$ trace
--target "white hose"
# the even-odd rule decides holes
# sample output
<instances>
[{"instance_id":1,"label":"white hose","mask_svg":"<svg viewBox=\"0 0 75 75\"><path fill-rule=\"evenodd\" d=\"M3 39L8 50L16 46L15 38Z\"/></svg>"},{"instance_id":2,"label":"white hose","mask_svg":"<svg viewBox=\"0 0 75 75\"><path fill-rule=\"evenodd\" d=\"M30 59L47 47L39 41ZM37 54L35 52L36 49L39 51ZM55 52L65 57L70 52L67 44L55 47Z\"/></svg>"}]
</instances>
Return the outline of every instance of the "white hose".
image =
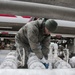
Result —
<instances>
[{"instance_id":1,"label":"white hose","mask_svg":"<svg viewBox=\"0 0 75 75\"><path fill-rule=\"evenodd\" d=\"M42 64L34 53L31 53L28 60L27 65L28 65L28 69L45 69L45 66Z\"/></svg>"},{"instance_id":2,"label":"white hose","mask_svg":"<svg viewBox=\"0 0 75 75\"><path fill-rule=\"evenodd\" d=\"M6 57L2 64L0 65L0 69L17 69L17 61L16 52L10 52Z\"/></svg>"},{"instance_id":3,"label":"white hose","mask_svg":"<svg viewBox=\"0 0 75 75\"><path fill-rule=\"evenodd\" d=\"M48 60L52 63L54 62L54 59L52 59L58 57L58 47L57 43L54 43L52 42L49 47L49 48Z\"/></svg>"},{"instance_id":4,"label":"white hose","mask_svg":"<svg viewBox=\"0 0 75 75\"><path fill-rule=\"evenodd\" d=\"M70 64L69 64L63 60L58 57L58 58L55 59L54 68L62 69L66 69L71 68Z\"/></svg>"},{"instance_id":5,"label":"white hose","mask_svg":"<svg viewBox=\"0 0 75 75\"><path fill-rule=\"evenodd\" d=\"M75 56L71 57L73 58L70 58L69 62L73 69L74 67L75 69Z\"/></svg>"}]
</instances>

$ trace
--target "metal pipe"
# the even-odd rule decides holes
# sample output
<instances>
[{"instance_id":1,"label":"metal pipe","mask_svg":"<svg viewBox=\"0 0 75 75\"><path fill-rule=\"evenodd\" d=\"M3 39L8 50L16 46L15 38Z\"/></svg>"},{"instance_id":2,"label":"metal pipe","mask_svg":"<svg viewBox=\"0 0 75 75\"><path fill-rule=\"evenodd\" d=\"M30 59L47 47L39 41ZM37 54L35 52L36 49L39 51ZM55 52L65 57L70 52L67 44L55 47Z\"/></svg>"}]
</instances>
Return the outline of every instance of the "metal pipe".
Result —
<instances>
[{"instance_id":1,"label":"metal pipe","mask_svg":"<svg viewBox=\"0 0 75 75\"><path fill-rule=\"evenodd\" d=\"M71 8L64 7L58 6L49 5L45 4L35 3L26 2L16 1L6 1L0 0L0 13L7 14L11 14L16 15L14 14L19 15L26 15L30 16L43 17L52 18L59 19L70 20L75 21L75 9Z\"/></svg>"},{"instance_id":2,"label":"metal pipe","mask_svg":"<svg viewBox=\"0 0 75 75\"><path fill-rule=\"evenodd\" d=\"M29 2L33 2L46 4L51 4L64 6L70 7L74 7L75 5L75 0L47 0L49 1L45 0L14 0L17 1L22 1L26 2L24 1Z\"/></svg>"}]
</instances>

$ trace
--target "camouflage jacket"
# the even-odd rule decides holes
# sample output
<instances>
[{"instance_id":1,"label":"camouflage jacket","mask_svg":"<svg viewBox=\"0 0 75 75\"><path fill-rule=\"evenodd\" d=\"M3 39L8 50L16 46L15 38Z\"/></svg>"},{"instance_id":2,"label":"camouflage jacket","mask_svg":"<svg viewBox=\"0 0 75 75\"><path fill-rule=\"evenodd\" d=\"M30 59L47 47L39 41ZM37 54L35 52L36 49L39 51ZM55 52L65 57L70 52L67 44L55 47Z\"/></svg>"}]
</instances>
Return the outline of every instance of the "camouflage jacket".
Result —
<instances>
[{"instance_id":1,"label":"camouflage jacket","mask_svg":"<svg viewBox=\"0 0 75 75\"><path fill-rule=\"evenodd\" d=\"M37 57L41 59L43 56L46 58L48 57L49 49L50 40L50 36L45 36L43 33L45 32L41 30L43 29L40 29L42 21L43 20L35 20L37 21L33 21L29 22L25 25L18 31L17 35L19 38L18 39L23 43L29 45L31 49L37 56Z\"/></svg>"}]
</instances>

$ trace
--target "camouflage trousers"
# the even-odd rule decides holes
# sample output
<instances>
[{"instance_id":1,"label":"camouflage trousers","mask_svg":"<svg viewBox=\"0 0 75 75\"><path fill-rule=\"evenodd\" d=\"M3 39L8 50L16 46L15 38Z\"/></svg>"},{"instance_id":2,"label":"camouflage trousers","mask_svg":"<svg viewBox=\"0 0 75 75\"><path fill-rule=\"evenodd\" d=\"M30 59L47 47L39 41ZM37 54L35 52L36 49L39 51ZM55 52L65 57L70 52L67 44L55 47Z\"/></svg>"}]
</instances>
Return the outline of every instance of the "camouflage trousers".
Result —
<instances>
[{"instance_id":1,"label":"camouflage trousers","mask_svg":"<svg viewBox=\"0 0 75 75\"><path fill-rule=\"evenodd\" d=\"M16 49L18 62L18 67L20 67L24 68L22 67L27 68L27 65L28 57L30 53L30 46L21 42L20 40L16 39L15 38Z\"/></svg>"}]
</instances>

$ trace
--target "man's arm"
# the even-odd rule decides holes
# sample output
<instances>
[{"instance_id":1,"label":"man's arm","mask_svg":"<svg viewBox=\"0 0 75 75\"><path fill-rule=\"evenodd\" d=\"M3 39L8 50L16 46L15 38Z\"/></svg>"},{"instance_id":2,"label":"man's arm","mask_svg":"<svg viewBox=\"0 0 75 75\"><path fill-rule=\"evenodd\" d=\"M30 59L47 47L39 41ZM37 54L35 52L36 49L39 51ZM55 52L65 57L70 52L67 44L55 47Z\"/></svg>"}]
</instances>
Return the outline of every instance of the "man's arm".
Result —
<instances>
[{"instance_id":1,"label":"man's arm","mask_svg":"<svg viewBox=\"0 0 75 75\"><path fill-rule=\"evenodd\" d=\"M38 37L39 33L38 29L34 26L35 27L31 26L28 26L27 29L27 35L30 47L31 47L31 49L36 55L40 60L41 58L42 60L43 56L41 49L40 43L38 41Z\"/></svg>"},{"instance_id":2,"label":"man's arm","mask_svg":"<svg viewBox=\"0 0 75 75\"><path fill-rule=\"evenodd\" d=\"M49 51L50 40L51 36L49 36L45 38L42 43L42 52L45 58L48 59L48 55Z\"/></svg>"}]
</instances>

